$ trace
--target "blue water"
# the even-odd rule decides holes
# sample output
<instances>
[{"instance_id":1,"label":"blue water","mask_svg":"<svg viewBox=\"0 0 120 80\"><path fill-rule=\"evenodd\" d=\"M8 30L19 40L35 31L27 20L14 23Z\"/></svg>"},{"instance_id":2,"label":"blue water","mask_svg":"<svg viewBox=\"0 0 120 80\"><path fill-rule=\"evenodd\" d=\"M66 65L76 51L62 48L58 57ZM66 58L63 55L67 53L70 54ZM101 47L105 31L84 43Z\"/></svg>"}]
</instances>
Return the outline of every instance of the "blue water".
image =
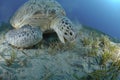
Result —
<instances>
[{"instance_id":1,"label":"blue water","mask_svg":"<svg viewBox=\"0 0 120 80\"><path fill-rule=\"evenodd\" d=\"M80 23L84 24L99 30L116 38L119 38L120 40L120 0L73 0L75 1L71 0L57 0L65 9L67 13L67 15L70 19L75 20L79 20ZM17 9L17 8L25 2L28 0L1 0L0 3L0 22L5 21L3 22L8 22L8 21L10 17Z\"/></svg>"}]
</instances>

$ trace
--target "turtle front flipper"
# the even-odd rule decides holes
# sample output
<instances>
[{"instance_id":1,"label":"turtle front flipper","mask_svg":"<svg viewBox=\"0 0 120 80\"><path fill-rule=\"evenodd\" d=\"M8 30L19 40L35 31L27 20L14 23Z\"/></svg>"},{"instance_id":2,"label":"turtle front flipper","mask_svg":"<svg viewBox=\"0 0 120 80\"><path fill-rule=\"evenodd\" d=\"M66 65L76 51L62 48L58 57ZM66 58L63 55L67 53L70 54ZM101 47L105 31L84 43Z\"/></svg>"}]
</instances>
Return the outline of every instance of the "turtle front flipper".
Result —
<instances>
[{"instance_id":1,"label":"turtle front flipper","mask_svg":"<svg viewBox=\"0 0 120 80\"><path fill-rule=\"evenodd\" d=\"M8 43L16 47L21 48L27 48L32 46L36 44L42 40L42 33L40 29L38 28L32 28L31 26L27 25L19 29L10 30L5 36Z\"/></svg>"},{"instance_id":2,"label":"turtle front flipper","mask_svg":"<svg viewBox=\"0 0 120 80\"><path fill-rule=\"evenodd\" d=\"M66 40L69 42L75 41L76 37L76 33L73 27L73 23L70 21L71 20L64 16L59 16L53 20L50 27L53 29L54 29L54 30L57 34L59 38L62 43L65 43Z\"/></svg>"}]
</instances>

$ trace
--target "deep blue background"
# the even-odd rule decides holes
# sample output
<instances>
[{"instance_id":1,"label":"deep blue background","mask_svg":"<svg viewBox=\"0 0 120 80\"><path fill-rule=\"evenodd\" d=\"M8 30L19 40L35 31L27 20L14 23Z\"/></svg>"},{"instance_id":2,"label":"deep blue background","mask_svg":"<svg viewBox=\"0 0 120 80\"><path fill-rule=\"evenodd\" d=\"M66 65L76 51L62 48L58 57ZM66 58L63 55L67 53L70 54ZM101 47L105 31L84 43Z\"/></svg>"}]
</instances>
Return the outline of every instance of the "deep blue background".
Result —
<instances>
[{"instance_id":1,"label":"deep blue background","mask_svg":"<svg viewBox=\"0 0 120 80\"><path fill-rule=\"evenodd\" d=\"M79 20L80 23L90 26L108 34L115 37L120 39L120 0L56 0L61 3L61 4L65 9L67 13L67 15L70 19L75 20ZM27 1L28 0L1 0L0 3L0 22L4 21L7 22L12 14L17 10L19 6L23 4L23 3Z\"/></svg>"}]
</instances>

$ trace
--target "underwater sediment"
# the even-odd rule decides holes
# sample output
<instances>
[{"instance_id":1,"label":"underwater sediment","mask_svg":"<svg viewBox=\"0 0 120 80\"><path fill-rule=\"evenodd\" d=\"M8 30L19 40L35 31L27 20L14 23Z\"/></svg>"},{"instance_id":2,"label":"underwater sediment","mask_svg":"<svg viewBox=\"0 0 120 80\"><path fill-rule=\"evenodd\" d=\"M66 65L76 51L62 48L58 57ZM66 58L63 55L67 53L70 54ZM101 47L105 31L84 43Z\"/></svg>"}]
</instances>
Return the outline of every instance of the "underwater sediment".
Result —
<instances>
[{"instance_id":1,"label":"underwater sediment","mask_svg":"<svg viewBox=\"0 0 120 80\"><path fill-rule=\"evenodd\" d=\"M112 41L110 37L93 29L85 27L79 24L76 24L76 28L78 35L75 43L69 43L63 44L59 41L58 37L54 35L54 36L49 34L49 38L48 39L48 34L43 36L44 37L43 41L36 45L30 48L24 49L20 49L13 46L12 46L6 42L4 37L6 32L11 28L9 24L5 25L5 22L4 25L1 25L0 30L0 80L120 80L120 47L119 43L116 43ZM7 27L9 28L3 28L3 26Z\"/></svg>"}]
</instances>

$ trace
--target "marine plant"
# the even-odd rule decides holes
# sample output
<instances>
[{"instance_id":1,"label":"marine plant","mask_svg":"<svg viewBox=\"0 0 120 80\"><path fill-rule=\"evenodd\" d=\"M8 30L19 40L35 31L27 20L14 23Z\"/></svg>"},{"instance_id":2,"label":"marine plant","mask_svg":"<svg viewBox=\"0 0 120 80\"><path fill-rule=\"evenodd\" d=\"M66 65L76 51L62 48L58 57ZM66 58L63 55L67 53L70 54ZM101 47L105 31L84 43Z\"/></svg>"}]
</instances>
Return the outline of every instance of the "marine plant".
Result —
<instances>
[{"instance_id":1,"label":"marine plant","mask_svg":"<svg viewBox=\"0 0 120 80\"><path fill-rule=\"evenodd\" d=\"M12 52L10 54L10 59L5 59L7 66L11 66L15 60L17 56L14 50L12 50Z\"/></svg>"},{"instance_id":2,"label":"marine plant","mask_svg":"<svg viewBox=\"0 0 120 80\"><path fill-rule=\"evenodd\" d=\"M69 50L73 50L74 49L76 44L74 43L69 43L69 42L65 44L64 44L60 42L53 42L52 44L51 42L48 48L48 52L51 54L54 54L58 52L58 53L61 52Z\"/></svg>"}]
</instances>

